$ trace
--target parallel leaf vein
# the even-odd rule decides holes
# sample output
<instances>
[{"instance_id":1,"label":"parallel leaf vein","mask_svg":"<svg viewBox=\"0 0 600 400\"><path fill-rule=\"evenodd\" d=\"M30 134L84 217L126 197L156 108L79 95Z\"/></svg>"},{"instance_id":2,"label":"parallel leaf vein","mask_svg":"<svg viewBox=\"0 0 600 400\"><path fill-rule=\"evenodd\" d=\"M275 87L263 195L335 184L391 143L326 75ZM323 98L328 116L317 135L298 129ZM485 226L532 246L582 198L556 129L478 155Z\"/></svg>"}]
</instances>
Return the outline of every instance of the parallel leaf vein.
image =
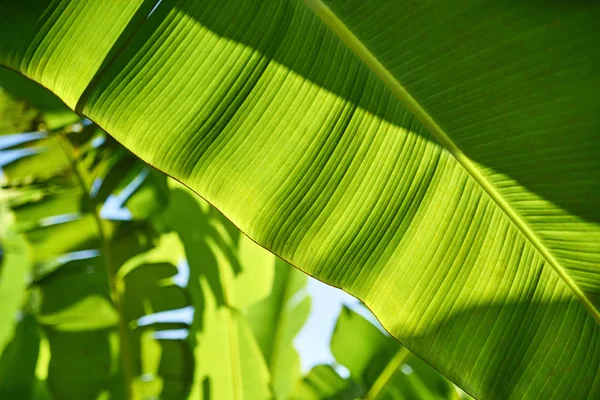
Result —
<instances>
[{"instance_id":1,"label":"parallel leaf vein","mask_svg":"<svg viewBox=\"0 0 600 400\"><path fill-rule=\"evenodd\" d=\"M367 47L322 0L304 0L305 4L316 13L319 18L375 73L392 92L438 141L465 169L473 178L488 194L517 227L577 297L598 323L600 323L600 312L562 266L545 246L536 234L502 196L472 161L458 147L450 137L437 123L434 119Z\"/></svg>"}]
</instances>

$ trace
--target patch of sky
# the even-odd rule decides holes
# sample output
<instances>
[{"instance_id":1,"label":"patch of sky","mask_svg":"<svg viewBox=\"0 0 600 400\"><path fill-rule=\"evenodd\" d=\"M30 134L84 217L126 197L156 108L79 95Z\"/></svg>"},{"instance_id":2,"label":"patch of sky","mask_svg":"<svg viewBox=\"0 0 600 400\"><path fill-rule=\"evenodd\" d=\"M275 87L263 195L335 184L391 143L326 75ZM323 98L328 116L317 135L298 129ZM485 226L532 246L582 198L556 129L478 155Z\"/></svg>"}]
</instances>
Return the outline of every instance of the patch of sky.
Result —
<instances>
[{"instance_id":1,"label":"patch of sky","mask_svg":"<svg viewBox=\"0 0 600 400\"><path fill-rule=\"evenodd\" d=\"M27 132L25 133L14 134L2 135L0 137L0 150L23 144L44 138L47 136L47 132Z\"/></svg>"},{"instance_id":2,"label":"patch of sky","mask_svg":"<svg viewBox=\"0 0 600 400\"><path fill-rule=\"evenodd\" d=\"M177 273L172 279L173 283L178 286L184 288L188 285L190 274L190 269L188 261L185 257L178 262L177 267Z\"/></svg>"},{"instance_id":3,"label":"patch of sky","mask_svg":"<svg viewBox=\"0 0 600 400\"><path fill-rule=\"evenodd\" d=\"M44 227L65 223L77 220L81 217L81 213L68 213L70 214L65 214L47 217L39 220L38 222L39 226Z\"/></svg>"},{"instance_id":4,"label":"patch of sky","mask_svg":"<svg viewBox=\"0 0 600 400\"><path fill-rule=\"evenodd\" d=\"M106 141L106 137L104 134L100 134L92 139L91 143L92 147L97 148L98 148L103 145Z\"/></svg>"},{"instance_id":5,"label":"patch of sky","mask_svg":"<svg viewBox=\"0 0 600 400\"><path fill-rule=\"evenodd\" d=\"M36 268L36 275L41 276L53 271L66 264L75 261L92 259L100 256L101 254L100 249L89 249L66 253L54 259L37 265ZM29 276L27 280L31 283L33 276ZM89 269L86 271L89 272Z\"/></svg>"},{"instance_id":6,"label":"patch of sky","mask_svg":"<svg viewBox=\"0 0 600 400\"><path fill-rule=\"evenodd\" d=\"M147 315L140 317L137 321L137 326L147 326L152 324L161 323L181 323L191 325L193 321L194 311L194 306L188 306L182 308L159 312Z\"/></svg>"},{"instance_id":7,"label":"patch of sky","mask_svg":"<svg viewBox=\"0 0 600 400\"><path fill-rule=\"evenodd\" d=\"M97 195L102 185L103 181L103 179L99 177L95 178L91 186L90 192L90 196L94 199Z\"/></svg>"},{"instance_id":8,"label":"patch of sky","mask_svg":"<svg viewBox=\"0 0 600 400\"><path fill-rule=\"evenodd\" d=\"M187 338L189 333L188 329L183 328L181 329L164 330L158 331L153 332L153 338L159 340L183 340Z\"/></svg>"},{"instance_id":9,"label":"patch of sky","mask_svg":"<svg viewBox=\"0 0 600 400\"><path fill-rule=\"evenodd\" d=\"M104 203L100 211L100 217L107 220L131 221L133 217L130 210L124 207L125 202L129 199L142 184L149 174L150 172L149 168L143 168L137 176L117 195L110 195Z\"/></svg>"},{"instance_id":10,"label":"patch of sky","mask_svg":"<svg viewBox=\"0 0 600 400\"><path fill-rule=\"evenodd\" d=\"M149 18L155 11L162 2L162 0L158 0L157 2L151 10L148 15Z\"/></svg>"},{"instance_id":11,"label":"patch of sky","mask_svg":"<svg viewBox=\"0 0 600 400\"><path fill-rule=\"evenodd\" d=\"M5 178L2 168L3 167L21 159L45 151L45 148L41 147L37 147L33 148L30 148L0 151L0 182L4 180Z\"/></svg>"}]
</instances>

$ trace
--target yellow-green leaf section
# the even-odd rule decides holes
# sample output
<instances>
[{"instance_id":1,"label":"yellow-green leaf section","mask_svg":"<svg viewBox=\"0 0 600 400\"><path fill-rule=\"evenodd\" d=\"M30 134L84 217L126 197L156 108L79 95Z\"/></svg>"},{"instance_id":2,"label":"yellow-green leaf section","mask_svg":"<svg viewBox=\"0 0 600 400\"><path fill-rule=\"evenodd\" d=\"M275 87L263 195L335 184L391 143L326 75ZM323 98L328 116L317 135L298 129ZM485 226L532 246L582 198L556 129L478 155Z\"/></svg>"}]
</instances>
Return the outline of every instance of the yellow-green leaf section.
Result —
<instances>
[{"instance_id":1,"label":"yellow-green leaf section","mask_svg":"<svg viewBox=\"0 0 600 400\"><path fill-rule=\"evenodd\" d=\"M396 338L474 396L488 398L594 398L600 396L600 328L595 318L600 290L600 143L597 107L600 90L598 5L477 1L469 2L326 1L332 14L388 73L387 83L302 1L189 0L136 3L28 0L18 6L6 5L0 14L0 62L45 84L147 161L190 186L217 207L253 239L306 272L362 298ZM394 82L406 90L403 98L389 88Z\"/></svg>"},{"instance_id":2,"label":"yellow-green leaf section","mask_svg":"<svg viewBox=\"0 0 600 400\"><path fill-rule=\"evenodd\" d=\"M434 119L398 81L391 73L377 58L327 6L321 0L304 0L336 34L369 66L430 132L456 159L499 206L540 253L571 289L599 323L600 321L600 312L578 285L542 242L535 233L474 164L453 141L443 129L438 125Z\"/></svg>"}]
</instances>

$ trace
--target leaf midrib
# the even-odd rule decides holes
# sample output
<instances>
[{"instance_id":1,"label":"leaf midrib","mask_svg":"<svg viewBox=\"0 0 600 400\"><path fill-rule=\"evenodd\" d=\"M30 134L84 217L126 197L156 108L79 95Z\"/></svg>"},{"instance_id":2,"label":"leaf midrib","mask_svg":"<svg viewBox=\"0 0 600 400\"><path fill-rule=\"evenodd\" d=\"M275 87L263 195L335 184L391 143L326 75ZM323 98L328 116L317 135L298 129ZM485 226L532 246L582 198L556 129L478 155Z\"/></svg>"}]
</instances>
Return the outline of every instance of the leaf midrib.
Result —
<instances>
[{"instance_id":1,"label":"leaf midrib","mask_svg":"<svg viewBox=\"0 0 600 400\"><path fill-rule=\"evenodd\" d=\"M473 178L488 194L517 227L528 240L533 245L582 303L598 323L600 323L600 312L562 266L544 245L541 240L535 233L510 205L471 160L465 155L448 135L437 123L434 119L367 47L322 0L304 0L305 3L323 22L331 30L372 70L404 105L438 141L465 169Z\"/></svg>"}]
</instances>

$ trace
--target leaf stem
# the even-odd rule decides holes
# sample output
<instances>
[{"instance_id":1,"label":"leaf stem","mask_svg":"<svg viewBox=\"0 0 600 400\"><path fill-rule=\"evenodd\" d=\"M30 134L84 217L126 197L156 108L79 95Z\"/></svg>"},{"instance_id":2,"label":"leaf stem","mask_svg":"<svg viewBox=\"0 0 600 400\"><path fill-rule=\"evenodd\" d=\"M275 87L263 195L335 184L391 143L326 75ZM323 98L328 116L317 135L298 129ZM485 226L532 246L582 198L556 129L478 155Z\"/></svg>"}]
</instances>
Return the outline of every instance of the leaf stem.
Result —
<instances>
[{"instance_id":1,"label":"leaf stem","mask_svg":"<svg viewBox=\"0 0 600 400\"><path fill-rule=\"evenodd\" d=\"M70 142L65 134L64 130L60 130L59 135L62 140L59 140L60 146L65 155L71 163L72 169L76 178L83 189L90 207L98 229L98 234L102 243L102 252L105 260L107 279L110 290L111 299L117 310L119 317L120 357L122 363L125 388L125 399L133 399L133 366L127 331L127 327L125 319L124 309L116 282L118 268L112 260L112 254L105 230L101 219L98 213L98 206L96 202L89 194L88 186L79 167L77 158L73 156L70 146L68 148L65 142Z\"/></svg>"},{"instance_id":2,"label":"leaf stem","mask_svg":"<svg viewBox=\"0 0 600 400\"><path fill-rule=\"evenodd\" d=\"M411 353L405 347L401 347L398 351L386 366L382 372L377 378L366 395L364 400L377 400L382 393L384 388L388 384L399 368L405 360Z\"/></svg>"}]
</instances>

